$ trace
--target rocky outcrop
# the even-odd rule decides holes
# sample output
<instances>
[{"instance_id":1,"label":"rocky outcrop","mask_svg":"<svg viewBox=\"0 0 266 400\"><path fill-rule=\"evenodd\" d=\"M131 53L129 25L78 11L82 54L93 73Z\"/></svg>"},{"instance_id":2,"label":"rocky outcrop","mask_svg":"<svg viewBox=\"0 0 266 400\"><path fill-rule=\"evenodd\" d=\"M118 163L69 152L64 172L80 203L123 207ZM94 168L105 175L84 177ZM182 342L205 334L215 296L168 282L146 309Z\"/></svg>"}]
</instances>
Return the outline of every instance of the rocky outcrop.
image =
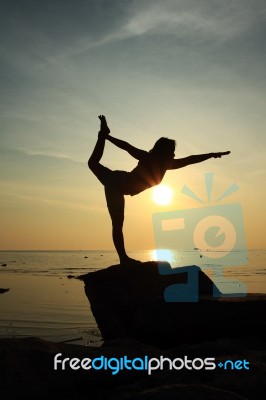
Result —
<instances>
[{"instance_id":1,"label":"rocky outcrop","mask_svg":"<svg viewBox=\"0 0 266 400\"><path fill-rule=\"evenodd\" d=\"M154 263L145 263L137 267L114 266L79 277L84 281L86 293L105 341L101 347L85 346L45 341L37 338L0 338L0 399L34 399L43 400L48 398L114 400L174 400L178 398L185 400L197 399L201 400L264 400L266 390L265 367L266 352L265 339L265 296L248 296L244 298L213 298L213 282L195 267L179 274L170 274L160 275L157 271L170 272L169 265L158 265ZM114 374L114 366L120 365L125 356L130 360L147 358L151 360L166 358L163 368L156 368L149 375L147 369L121 368ZM211 370L194 368L169 368L167 360L204 359L209 357L215 358L215 368ZM190 276L198 276L199 290L199 302L173 302L176 290L180 287L179 299L186 300L186 288L190 287ZM87 359L93 360L97 359L96 368L86 369L75 369L77 361ZM244 360L249 363L250 369L235 370L222 368L228 361L240 364ZM99 361L102 357L110 362L109 367L99 367ZM55 369L55 355L61 360L59 367ZM192 293L188 293L190 300L195 300ZM74 368L69 367L71 358ZM215 293L219 294L215 287Z\"/></svg>"},{"instance_id":2,"label":"rocky outcrop","mask_svg":"<svg viewBox=\"0 0 266 400\"><path fill-rule=\"evenodd\" d=\"M5 293L9 291L9 289L1 288L0 289L0 294L1 294Z\"/></svg>"},{"instance_id":3,"label":"rocky outcrop","mask_svg":"<svg viewBox=\"0 0 266 400\"><path fill-rule=\"evenodd\" d=\"M210 279L196 266L189 267L177 274L168 263L147 262L140 265L128 267L117 265L78 277L85 283L85 289L92 311L103 337L105 341L122 338L131 338L163 349L177 346L181 343L198 343L219 338L252 336L265 338L266 328L265 318L258 318L265 313L266 296L254 295L249 295L245 297L223 297ZM195 296L194 284L197 283L198 291ZM217 297L212 297L214 292Z\"/></svg>"}]
</instances>

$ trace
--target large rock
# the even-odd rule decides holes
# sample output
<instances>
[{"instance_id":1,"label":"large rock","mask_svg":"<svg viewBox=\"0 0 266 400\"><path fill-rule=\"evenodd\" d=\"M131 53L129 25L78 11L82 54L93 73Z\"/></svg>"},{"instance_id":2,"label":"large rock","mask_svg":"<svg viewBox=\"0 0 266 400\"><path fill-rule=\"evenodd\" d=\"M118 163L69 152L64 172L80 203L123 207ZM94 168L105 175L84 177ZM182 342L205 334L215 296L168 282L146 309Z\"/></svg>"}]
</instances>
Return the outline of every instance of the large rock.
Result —
<instances>
[{"instance_id":1,"label":"large rock","mask_svg":"<svg viewBox=\"0 0 266 400\"><path fill-rule=\"evenodd\" d=\"M187 267L182 273L176 273L168 263L147 262L137 266L128 267L117 265L78 277L85 282L85 290L94 316L101 331L104 340L111 340L121 338L131 338L163 348L175 347L181 343L197 343L209 340L215 340L219 338L252 336L265 338L266 328L265 318L261 318L265 312L265 295L249 295L245 297L223 297L210 279L196 266ZM194 283L198 283L198 292L195 296ZM214 292L217 297L212 297Z\"/></svg>"}]
</instances>

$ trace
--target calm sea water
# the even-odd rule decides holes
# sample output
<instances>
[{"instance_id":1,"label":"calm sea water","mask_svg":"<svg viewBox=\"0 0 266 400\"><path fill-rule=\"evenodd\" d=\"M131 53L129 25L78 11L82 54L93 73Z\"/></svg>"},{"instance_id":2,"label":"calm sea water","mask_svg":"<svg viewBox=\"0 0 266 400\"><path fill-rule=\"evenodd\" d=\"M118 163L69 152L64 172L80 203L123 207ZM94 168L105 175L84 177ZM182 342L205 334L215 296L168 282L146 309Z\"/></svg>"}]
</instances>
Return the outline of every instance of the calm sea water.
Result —
<instances>
[{"instance_id":1,"label":"calm sea water","mask_svg":"<svg viewBox=\"0 0 266 400\"><path fill-rule=\"evenodd\" d=\"M62 341L73 341L73 343L93 344L98 345L101 339L99 330L90 309L88 301L85 295L82 281L67 278L71 275L77 276L119 263L115 251L84 251L0 251L0 288L10 288L9 292L0 295L0 336L4 337L25 336L38 336L49 340ZM222 291L232 290L232 281L242 289L244 284L248 293L266 293L266 250L249 250L245 256L245 263L239 266L229 267L222 269L223 273L217 274L212 265L205 265L204 271L215 280L217 285L222 284ZM162 252L160 259L167 259L172 266L178 263L185 265L189 252ZM157 253L151 249L146 251L137 251L129 253L131 257L144 261L157 260Z\"/></svg>"}]
</instances>

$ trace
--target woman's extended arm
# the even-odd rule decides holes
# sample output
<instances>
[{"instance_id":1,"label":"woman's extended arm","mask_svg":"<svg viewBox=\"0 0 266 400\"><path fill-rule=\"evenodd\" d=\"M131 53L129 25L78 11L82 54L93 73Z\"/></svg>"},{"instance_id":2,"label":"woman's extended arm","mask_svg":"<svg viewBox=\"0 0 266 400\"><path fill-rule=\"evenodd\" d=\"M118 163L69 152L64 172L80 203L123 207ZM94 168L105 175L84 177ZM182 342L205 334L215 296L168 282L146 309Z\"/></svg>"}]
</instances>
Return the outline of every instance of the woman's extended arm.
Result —
<instances>
[{"instance_id":1,"label":"woman's extended arm","mask_svg":"<svg viewBox=\"0 0 266 400\"><path fill-rule=\"evenodd\" d=\"M206 154L194 155L189 156L185 158L179 159L173 159L169 168L167 169L176 169L184 167L188 165L194 164L197 163L202 162L211 158L221 158L222 156L230 154L230 150L225 152L211 153Z\"/></svg>"},{"instance_id":2,"label":"woman's extended arm","mask_svg":"<svg viewBox=\"0 0 266 400\"><path fill-rule=\"evenodd\" d=\"M111 136L112 135L107 135L106 134L105 139L108 140L116 146L126 151L133 157L139 160L145 156L147 154L149 154L146 151L139 149L131 145L127 142L116 138Z\"/></svg>"}]
</instances>

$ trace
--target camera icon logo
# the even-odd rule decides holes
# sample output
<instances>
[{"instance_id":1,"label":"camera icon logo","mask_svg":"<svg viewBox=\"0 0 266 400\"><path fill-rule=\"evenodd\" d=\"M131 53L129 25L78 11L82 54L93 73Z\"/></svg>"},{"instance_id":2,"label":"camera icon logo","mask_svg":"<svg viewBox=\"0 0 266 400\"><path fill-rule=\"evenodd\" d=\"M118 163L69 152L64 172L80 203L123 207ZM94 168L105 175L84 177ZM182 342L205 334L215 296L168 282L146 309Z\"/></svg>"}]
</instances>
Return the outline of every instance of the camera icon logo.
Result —
<instances>
[{"instance_id":1,"label":"camera icon logo","mask_svg":"<svg viewBox=\"0 0 266 400\"><path fill-rule=\"evenodd\" d=\"M175 256L171 261L172 270L171 273L179 273L179 267L197 266L203 269L212 269L214 275L213 279L219 288L221 292L238 294L242 297L246 292L245 286L240 282L230 282L223 278L223 271L225 267L237 266L245 264L247 259L245 234L243 220L242 210L240 204L236 203L221 205L204 205L203 201L191 191L188 187L184 186L182 192L203 204L203 207L165 212L155 213L153 216L153 224L157 255L159 260L162 249L172 252ZM205 179L209 202L210 202L214 174L209 173L205 175ZM237 185L233 184L215 201L218 202L238 189ZM169 274L169 271L159 267L159 273L163 275Z\"/></svg>"}]
</instances>

